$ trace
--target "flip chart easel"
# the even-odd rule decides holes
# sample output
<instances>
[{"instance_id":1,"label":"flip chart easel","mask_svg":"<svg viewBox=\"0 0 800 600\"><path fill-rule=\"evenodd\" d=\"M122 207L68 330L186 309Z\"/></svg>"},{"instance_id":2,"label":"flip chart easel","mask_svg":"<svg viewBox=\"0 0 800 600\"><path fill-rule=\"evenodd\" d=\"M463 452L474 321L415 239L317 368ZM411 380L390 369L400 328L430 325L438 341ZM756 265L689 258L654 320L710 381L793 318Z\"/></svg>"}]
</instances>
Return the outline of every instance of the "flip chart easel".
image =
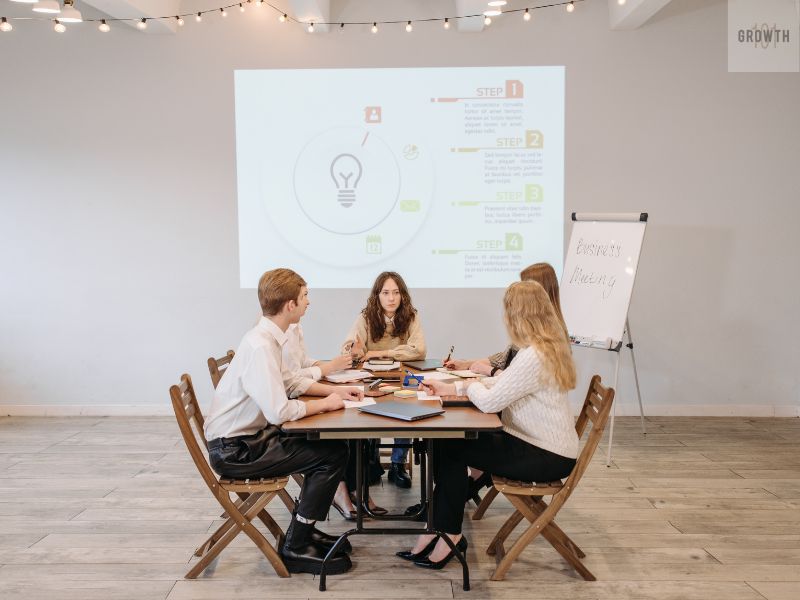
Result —
<instances>
[{"instance_id":1,"label":"flip chart easel","mask_svg":"<svg viewBox=\"0 0 800 600\"><path fill-rule=\"evenodd\" d=\"M616 352L613 387L618 390L620 364L623 347L630 349L640 414L642 433L646 434L645 422L632 336L628 316L629 306L648 217L647 213L572 213L573 225L560 287L562 309L573 345ZM610 465L616 407L615 401L610 422L606 465Z\"/></svg>"}]
</instances>

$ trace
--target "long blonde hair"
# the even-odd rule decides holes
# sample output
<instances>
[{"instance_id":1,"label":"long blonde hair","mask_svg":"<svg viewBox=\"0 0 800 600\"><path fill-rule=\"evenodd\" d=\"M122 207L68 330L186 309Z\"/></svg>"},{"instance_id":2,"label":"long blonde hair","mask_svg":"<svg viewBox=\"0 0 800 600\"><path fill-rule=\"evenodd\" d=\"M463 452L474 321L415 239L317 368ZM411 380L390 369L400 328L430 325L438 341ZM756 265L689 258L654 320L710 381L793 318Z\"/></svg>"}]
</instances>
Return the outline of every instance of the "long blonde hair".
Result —
<instances>
[{"instance_id":1,"label":"long blonde hair","mask_svg":"<svg viewBox=\"0 0 800 600\"><path fill-rule=\"evenodd\" d=\"M563 321L558 317L547 293L541 284L535 281L520 281L509 285L504 297L504 321L512 343L520 348L532 346L540 353L547 371L551 374L553 382L564 392L576 387L576 372L569 344L564 334Z\"/></svg>"},{"instance_id":2,"label":"long blonde hair","mask_svg":"<svg viewBox=\"0 0 800 600\"><path fill-rule=\"evenodd\" d=\"M559 284L554 268L548 263L541 262L533 264L527 267L520 272L520 279L523 281L535 281L540 283L545 290L562 325L565 335L568 339L568 332L561 309L560 302Z\"/></svg>"}]
</instances>

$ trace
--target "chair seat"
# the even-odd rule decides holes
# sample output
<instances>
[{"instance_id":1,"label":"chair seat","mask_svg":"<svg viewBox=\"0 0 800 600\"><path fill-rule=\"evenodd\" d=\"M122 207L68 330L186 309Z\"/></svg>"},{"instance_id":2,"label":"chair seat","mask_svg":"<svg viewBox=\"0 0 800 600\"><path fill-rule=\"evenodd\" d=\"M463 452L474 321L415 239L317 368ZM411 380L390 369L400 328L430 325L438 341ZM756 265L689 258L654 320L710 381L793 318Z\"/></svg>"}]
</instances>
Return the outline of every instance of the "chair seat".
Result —
<instances>
[{"instance_id":1,"label":"chair seat","mask_svg":"<svg viewBox=\"0 0 800 600\"><path fill-rule=\"evenodd\" d=\"M545 483L537 483L518 481L497 476L492 477L494 487L499 491L505 494L533 496L547 496L555 494L562 490L563 484L561 480Z\"/></svg>"},{"instance_id":2,"label":"chair seat","mask_svg":"<svg viewBox=\"0 0 800 600\"><path fill-rule=\"evenodd\" d=\"M259 479L251 479L239 480L223 478L219 479L220 487L224 490L231 492L243 492L250 493L269 492L281 490L288 484L289 477L277 477L279 478Z\"/></svg>"}]
</instances>

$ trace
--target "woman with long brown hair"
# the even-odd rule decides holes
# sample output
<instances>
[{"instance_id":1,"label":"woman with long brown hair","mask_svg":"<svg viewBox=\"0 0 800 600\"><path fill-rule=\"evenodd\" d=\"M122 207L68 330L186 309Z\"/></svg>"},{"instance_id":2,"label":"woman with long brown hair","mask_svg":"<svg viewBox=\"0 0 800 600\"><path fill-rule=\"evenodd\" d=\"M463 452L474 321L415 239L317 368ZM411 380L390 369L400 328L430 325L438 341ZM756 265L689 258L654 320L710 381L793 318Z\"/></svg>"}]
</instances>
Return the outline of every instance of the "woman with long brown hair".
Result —
<instances>
[{"instance_id":1,"label":"woman with long brown hair","mask_svg":"<svg viewBox=\"0 0 800 600\"><path fill-rule=\"evenodd\" d=\"M435 529L445 533L463 553L468 545L461 531L468 485L466 473L468 464L500 476L523 481L553 481L568 476L575 464L578 452L578 440L567 392L575 387L576 373L569 344L562 324L545 289L536 281L524 281L511 284L504 296L504 322L511 341L519 350L510 365L500 376L477 382L464 381L453 384L436 381L425 382L422 387L427 393L439 395L465 394L483 412L502 412L503 431L480 434L476 440L446 439L435 444L434 476L436 481L433 497ZM414 561L418 567L440 569L454 556L444 539L438 539L433 535L420 535L413 550L397 553L401 558Z\"/></svg>"},{"instance_id":2,"label":"woman with long brown hair","mask_svg":"<svg viewBox=\"0 0 800 600\"><path fill-rule=\"evenodd\" d=\"M365 306L353 325L342 347L344 353L350 353L354 360L368 360L374 358L389 358L401 361L421 360L425 358L426 352L425 340L418 312L414 307L406 283L397 272L383 272L376 278ZM351 450L351 457L345 475L345 480L338 489L333 506L347 519L353 519L352 501L349 492L355 488L355 453ZM400 488L411 488L411 480L405 469L407 448L397 446L392 450L391 463L388 479ZM396 438L395 444L410 444L410 439ZM384 472L380 469L377 476Z\"/></svg>"}]
</instances>

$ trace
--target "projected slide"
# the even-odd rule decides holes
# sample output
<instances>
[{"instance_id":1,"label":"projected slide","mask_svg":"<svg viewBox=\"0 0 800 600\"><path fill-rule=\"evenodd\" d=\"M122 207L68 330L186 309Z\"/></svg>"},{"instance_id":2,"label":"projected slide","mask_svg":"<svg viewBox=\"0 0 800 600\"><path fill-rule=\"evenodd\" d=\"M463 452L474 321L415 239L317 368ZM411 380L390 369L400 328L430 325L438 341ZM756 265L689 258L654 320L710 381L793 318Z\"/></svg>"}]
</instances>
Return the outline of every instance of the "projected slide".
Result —
<instances>
[{"instance_id":1,"label":"projected slide","mask_svg":"<svg viewBox=\"0 0 800 600\"><path fill-rule=\"evenodd\" d=\"M397 270L415 288L506 287L524 266L537 261L548 261L561 271L563 249L564 67L494 67L486 68L255 70L235 71L236 122L241 286L253 288L264 271L284 265L297 271L315 288L367 288L381 270Z\"/></svg>"}]
</instances>

